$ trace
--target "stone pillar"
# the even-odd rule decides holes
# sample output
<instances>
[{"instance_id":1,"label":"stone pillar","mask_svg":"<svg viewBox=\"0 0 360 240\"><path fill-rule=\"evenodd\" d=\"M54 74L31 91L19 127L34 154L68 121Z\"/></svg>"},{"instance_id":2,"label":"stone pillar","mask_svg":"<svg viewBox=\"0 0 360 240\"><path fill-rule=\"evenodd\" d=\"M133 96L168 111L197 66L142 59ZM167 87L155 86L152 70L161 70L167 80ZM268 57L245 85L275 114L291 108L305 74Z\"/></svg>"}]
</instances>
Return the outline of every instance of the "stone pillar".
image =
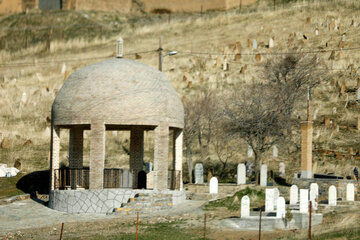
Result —
<instances>
[{"instance_id":1,"label":"stone pillar","mask_svg":"<svg viewBox=\"0 0 360 240\"><path fill-rule=\"evenodd\" d=\"M311 121L306 121L301 123L301 178L312 178L312 140L313 128L312 126L313 122Z\"/></svg>"},{"instance_id":2,"label":"stone pillar","mask_svg":"<svg viewBox=\"0 0 360 240\"><path fill-rule=\"evenodd\" d=\"M70 169L74 169L75 170L70 170L71 172L71 187L72 189L76 189L77 183L80 182L82 175L82 171L77 169L82 169L83 167L83 129L78 127L75 127L70 129L69 140L69 165Z\"/></svg>"},{"instance_id":3,"label":"stone pillar","mask_svg":"<svg viewBox=\"0 0 360 240\"><path fill-rule=\"evenodd\" d=\"M100 121L96 121L91 123L91 127L90 148L90 165L89 188L91 189L103 189L104 173L105 150L105 127L104 123Z\"/></svg>"},{"instance_id":4,"label":"stone pillar","mask_svg":"<svg viewBox=\"0 0 360 240\"><path fill-rule=\"evenodd\" d=\"M176 189L178 190L182 190L183 189L182 172L182 168L183 148L183 133L182 129L174 129L173 132L173 170L177 171L175 172L177 175L179 170L179 179L175 179L178 180L180 183L180 189Z\"/></svg>"},{"instance_id":5,"label":"stone pillar","mask_svg":"<svg viewBox=\"0 0 360 240\"><path fill-rule=\"evenodd\" d=\"M59 172L56 172L56 175L55 173L55 169L59 169L59 164L60 144L60 128L56 126L52 126L51 139L51 150L50 169L50 189L53 190L55 189L55 182L58 180L59 176L58 177Z\"/></svg>"},{"instance_id":6,"label":"stone pillar","mask_svg":"<svg viewBox=\"0 0 360 240\"><path fill-rule=\"evenodd\" d=\"M138 185L138 174L143 168L144 145L144 131L141 129L135 127L131 129L130 138L130 171L134 171L136 173L133 177L133 185L137 187Z\"/></svg>"},{"instance_id":7,"label":"stone pillar","mask_svg":"<svg viewBox=\"0 0 360 240\"><path fill-rule=\"evenodd\" d=\"M155 128L155 132L154 156L154 190L163 190L167 189L168 183L168 154L169 132L169 126L167 122L162 122Z\"/></svg>"}]
</instances>

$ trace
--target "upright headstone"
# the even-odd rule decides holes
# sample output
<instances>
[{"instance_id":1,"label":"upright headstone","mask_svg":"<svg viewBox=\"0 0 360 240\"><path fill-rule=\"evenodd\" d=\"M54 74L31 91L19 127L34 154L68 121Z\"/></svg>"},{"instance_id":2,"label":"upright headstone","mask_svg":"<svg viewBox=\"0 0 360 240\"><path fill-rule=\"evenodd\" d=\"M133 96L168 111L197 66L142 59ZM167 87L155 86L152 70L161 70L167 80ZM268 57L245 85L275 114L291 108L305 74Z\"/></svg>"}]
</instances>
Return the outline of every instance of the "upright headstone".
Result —
<instances>
[{"instance_id":1,"label":"upright headstone","mask_svg":"<svg viewBox=\"0 0 360 240\"><path fill-rule=\"evenodd\" d=\"M285 177L285 163L284 162L280 162L279 167L279 173L280 177Z\"/></svg>"},{"instance_id":2,"label":"upright headstone","mask_svg":"<svg viewBox=\"0 0 360 240\"><path fill-rule=\"evenodd\" d=\"M238 186L240 184L246 184L246 168L245 164L238 164L237 171L237 182Z\"/></svg>"},{"instance_id":3,"label":"upright headstone","mask_svg":"<svg viewBox=\"0 0 360 240\"><path fill-rule=\"evenodd\" d=\"M298 187L296 185L292 185L290 189L290 205L294 205L298 203Z\"/></svg>"},{"instance_id":4,"label":"upright headstone","mask_svg":"<svg viewBox=\"0 0 360 240\"><path fill-rule=\"evenodd\" d=\"M246 195L247 196L243 196L241 200L241 218L248 217L250 216L250 200L248 196Z\"/></svg>"},{"instance_id":5,"label":"upright headstone","mask_svg":"<svg viewBox=\"0 0 360 240\"><path fill-rule=\"evenodd\" d=\"M212 177L210 180L209 189L210 194L218 194L218 181L216 177Z\"/></svg>"},{"instance_id":6,"label":"upright headstone","mask_svg":"<svg viewBox=\"0 0 360 240\"><path fill-rule=\"evenodd\" d=\"M274 145L273 148L273 157L276 158L278 157L278 149L276 145Z\"/></svg>"},{"instance_id":7,"label":"upright headstone","mask_svg":"<svg viewBox=\"0 0 360 240\"><path fill-rule=\"evenodd\" d=\"M336 206L337 202L337 196L336 187L332 185L331 187L330 185L328 192L329 190L328 195L328 205L331 206Z\"/></svg>"},{"instance_id":8,"label":"upright headstone","mask_svg":"<svg viewBox=\"0 0 360 240\"><path fill-rule=\"evenodd\" d=\"M254 38L252 41L252 47L253 49L257 49L257 42Z\"/></svg>"},{"instance_id":9,"label":"upright headstone","mask_svg":"<svg viewBox=\"0 0 360 240\"><path fill-rule=\"evenodd\" d=\"M274 42L273 38L270 38L269 41L269 48L273 48L274 46Z\"/></svg>"},{"instance_id":10,"label":"upright headstone","mask_svg":"<svg viewBox=\"0 0 360 240\"><path fill-rule=\"evenodd\" d=\"M247 152L247 156L250 157L252 157L253 153L253 150L251 146L248 146Z\"/></svg>"},{"instance_id":11,"label":"upright headstone","mask_svg":"<svg viewBox=\"0 0 360 240\"><path fill-rule=\"evenodd\" d=\"M279 218L285 218L286 209L285 206L285 199L283 197L279 197L277 201L276 217Z\"/></svg>"},{"instance_id":12,"label":"upright headstone","mask_svg":"<svg viewBox=\"0 0 360 240\"><path fill-rule=\"evenodd\" d=\"M253 163L250 159L249 162L248 160L246 165L247 169L247 176L252 176L253 170Z\"/></svg>"},{"instance_id":13,"label":"upright headstone","mask_svg":"<svg viewBox=\"0 0 360 240\"><path fill-rule=\"evenodd\" d=\"M264 164L261 166L260 177L260 186L265 187L267 186L267 166L268 165Z\"/></svg>"},{"instance_id":14,"label":"upright headstone","mask_svg":"<svg viewBox=\"0 0 360 240\"><path fill-rule=\"evenodd\" d=\"M277 208L277 203L280 196L280 192L279 192L278 188L274 188L274 207Z\"/></svg>"},{"instance_id":15,"label":"upright headstone","mask_svg":"<svg viewBox=\"0 0 360 240\"><path fill-rule=\"evenodd\" d=\"M203 165L201 163L197 163L195 166L195 184L202 184L204 183L203 170Z\"/></svg>"},{"instance_id":16,"label":"upright headstone","mask_svg":"<svg viewBox=\"0 0 360 240\"><path fill-rule=\"evenodd\" d=\"M319 30L317 29L316 28L315 33L316 36L319 35Z\"/></svg>"},{"instance_id":17,"label":"upright headstone","mask_svg":"<svg viewBox=\"0 0 360 240\"><path fill-rule=\"evenodd\" d=\"M308 189L300 189L300 208L299 206L300 213L308 213L309 207L308 202L309 204L309 199L308 195L309 197Z\"/></svg>"},{"instance_id":18,"label":"upright headstone","mask_svg":"<svg viewBox=\"0 0 360 240\"><path fill-rule=\"evenodd\" d=\"M357 100L360 100L360 88L358 88L357 91L356 97L357 95Z\"/></svg>"},{"instance_id":19,"label":"upright headstone","mask_svg":"<svg viewBox=\"0 0 360 240\"><path fill-rule=\"evenodd\" d=\"M312 201L312 208L316 210L317 208L317 204L318 206L316 199L318 198L319 194L319 190L318 190L319 188L317 183L311 183L310 186L310 198L309 196L311 203Z\"/></svg>"},{"instance_id":20,"label":"upright headstone","mask_svg":"<svg viewBox=\"0 0 360 240\"><path fill-rule=\"evenodd\" d=\"M346 189L346 200L349 201L353 201L355 200L354 195L355 190L354 188L354 184L350 183L348 183Z\"/></svg>"},{"instance_id":21,"label":"upright headstone","mask_svg":"<svg viewBox=\"0 0 360 240\"><path fill-rule=\"evenodd\" d=\"M274 189L266 189L265 192L265 212L270 212L274 211Z\"/></svg>"}]
</instances>

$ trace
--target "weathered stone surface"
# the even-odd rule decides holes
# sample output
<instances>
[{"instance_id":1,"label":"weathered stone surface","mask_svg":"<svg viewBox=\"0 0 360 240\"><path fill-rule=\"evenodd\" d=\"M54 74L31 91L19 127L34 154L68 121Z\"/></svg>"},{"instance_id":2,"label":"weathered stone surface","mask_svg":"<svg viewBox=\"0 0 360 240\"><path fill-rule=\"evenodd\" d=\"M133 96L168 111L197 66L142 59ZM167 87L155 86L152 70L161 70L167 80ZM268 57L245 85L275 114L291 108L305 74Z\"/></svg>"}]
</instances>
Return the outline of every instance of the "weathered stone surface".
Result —
<instances>
[{"instance_id":1,"label":"weathered stone surface","mask_svg":"<svg viewBox=\"0 0 360 240\"><path fill-rule=\"evenodd\" d=\"M308 206L309 200L309 193L308 189L300 189L300 212L303 213L308 213L309 209L309 204Z\"/></svg>"},{"instance_id":2,"label":"weathered stone surface","mask_svg":"<svg viewBox=\"0 0 360 240\"><path fill-rule=\"evenodd\" d=\"M356 200L354 198L354 192L355 192L354 188L354 184L350 183L348 185L347 183L346 192L346 200L348 201L352 201Z\"/></svg>"},{"instance_id":3,"label":"weathered stone surface","mask_svg":"<svg viewBox=\"0 0 360 240\"><path fill-rule=\"evenodd\" d=\"M260 177L260 186L265 187L267 186L267 166L268 165L264 164L261 166Z\"/></svg>"},{"instance_id":4,"label":"weathered stone surface","mask_svg":"<svg viewBox=\"0 0 360 240\"><path fill-rule=\"evenodd\" d=\"M247 196L243 196L241 200L241 218L248 217L250 216L250 198L246 195Z\"/></svg>"},{"instance_id":5,"label":"weathered stone surface","mask_svg":"<svg viewBox=\"0 0 360 240\"><path fill-rule=\"evenodd\" d=\"M290 189L290 204L293 205L298 203L298 187L296 185L292 185Z\"/></svg>"},{"instance_id":6,"label":"weathered stone surface","mask_svg":"<svg viewBox=\"0 0 360 240\"><path fill-rule=\"evenodd\" d=\"M276 215L277 218L284 218L285 216L286 210L285 205L286 207L285 200L283 197L279 197L277 200L277 204Z\"/></svg>"},{"instance_id":7,"label":"weathered stone surface","mask_svg":"<svg viewBox=\"0 0 360 240\"><path fill-rule=\"evenodd\" d=\"M265 192L265 212L270 212L274 211L274 189L266 189Z\"/></svg>"},{"instance_id":8,"label":"weathered stone surface","mask_svg":"<svg viewBox=\"0 0 360 240\"><path fill-rule=\"evenodd\" d=\"M195 166L195 184L202 184L204 183L203 170L203 165L201 163L197 163Z\"/></svg>"},{"instance_id":9,"label":"weathered stone surface","mask_svg":"<svg viewBox=\"0 0 360 240\"><path fill-rule=\"evenodd\" d=\"M237 182L238 186L240 184L246 184L246 168L245 164L238 164L237 171Z\"/></svg>"},{"instance_id":10,"label":"weathered stone surface","mask_svg":"<svg viewBox=\"0 0 360 240\"><path fill-rule=\"evenodd\" d=\"M329 187L328 200L328 205L331 206L336 206L337 204L337 196L336 187L332 185L332 186Z\"/></svg>"}]
</instances>

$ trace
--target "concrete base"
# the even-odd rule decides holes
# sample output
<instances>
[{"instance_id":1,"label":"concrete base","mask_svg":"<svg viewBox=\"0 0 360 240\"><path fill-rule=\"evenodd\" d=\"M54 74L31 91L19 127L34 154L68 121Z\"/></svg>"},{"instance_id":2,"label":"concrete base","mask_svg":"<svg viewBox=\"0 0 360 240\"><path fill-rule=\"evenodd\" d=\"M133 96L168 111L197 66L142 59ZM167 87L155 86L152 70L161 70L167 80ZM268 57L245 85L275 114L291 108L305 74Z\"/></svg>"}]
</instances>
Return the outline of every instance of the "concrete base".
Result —
<instances>
[{"instance_id":1,"label":"concrete base","mask_svg":"<svg viewBox=\"0 0 360 240\"><path fill-rule=\"evenodd\" d=\"M172 195L172 204L176 205L185 201L186 199L185 191L159 190L114 189L104 189L102 190L54 190L50 191L49 207L58 211L70 213L111 213L115 208L119 208L123 204L128 202L130 198L134 198L136 194L142 193L149 194L163 194Z\"/></svg>"},{"instance_id":2,"label":"concrete base","mask_svg":"<svg viewBox=\"0 0 360 240\"><path fill-rule=\"evenodd\" d=\"M304 214L297 211L292 211L293 219L288 223L286 223L285 219L274 217L275 213L266 213L266 215L262 217L261 223L262 223L261 227L262 231L273 231L276 229L303 229L308 228L309 222L309 214ZM240 230L250 230L259 231L259 216L251 216L244 218L233 218L222 220L223 224L228 227L233 229ZM312 213L312 220L311 225L313 226L318 225L322 223L323 216L322 214L318 214ZM259 214L258 212L255 214ZM251 214L254 215L254 213Z\"/></svg>"}]
</instances>

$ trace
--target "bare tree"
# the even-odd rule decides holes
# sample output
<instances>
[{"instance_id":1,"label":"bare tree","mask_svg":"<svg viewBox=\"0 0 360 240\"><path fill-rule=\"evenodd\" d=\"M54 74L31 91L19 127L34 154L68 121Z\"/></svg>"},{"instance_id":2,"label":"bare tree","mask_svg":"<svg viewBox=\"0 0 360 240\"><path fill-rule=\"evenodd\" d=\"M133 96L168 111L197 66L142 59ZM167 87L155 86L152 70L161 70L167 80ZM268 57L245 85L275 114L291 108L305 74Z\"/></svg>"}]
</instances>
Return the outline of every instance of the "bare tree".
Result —
<instances>
[{"instance_id":1,"label":"bare tree","mask_svg":"<svg viewBox=\"0 0 360 240\"><path fill-rule=\"evenodd\" d=\"M317 68L319 64L316 56L312 57L303 57L299 55L287 55L287 56L269 60L260 76L260 83L247 86L240 91L237 89L226 102L222 111L224 116L223 130L231 136L245 140L253 149L255 157L255 168L256 180L258 184L262 154L277 142L283 139L287 134L292 125L292 115L295 103L301 96L305 94L307 87L313 87L320 83L321 77L325 77L324 71Z\"/></svg>"}]
</instances>

